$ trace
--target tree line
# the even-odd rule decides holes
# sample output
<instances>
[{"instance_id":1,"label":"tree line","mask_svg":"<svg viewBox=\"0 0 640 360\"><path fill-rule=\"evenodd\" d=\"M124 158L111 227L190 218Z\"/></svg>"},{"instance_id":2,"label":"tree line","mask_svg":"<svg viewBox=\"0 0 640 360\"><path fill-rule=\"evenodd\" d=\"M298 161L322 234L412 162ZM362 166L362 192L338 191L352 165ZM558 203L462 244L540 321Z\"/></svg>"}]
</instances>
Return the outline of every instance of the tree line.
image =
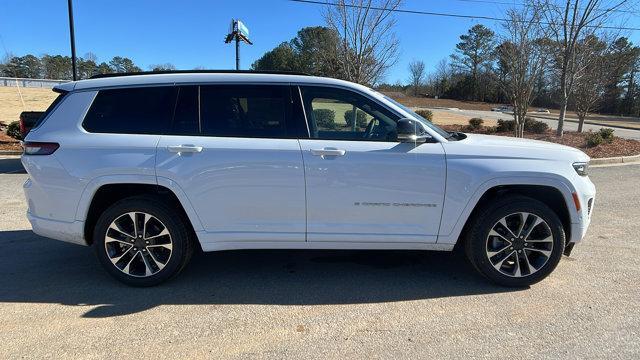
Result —
<instances>
[{"instance_id":1,"label":"tree line","mask_svg":"<svg viewBox=\"0 0 640 360\"><path fill-rule=\"evenodd\" d=\"M410 92L415 95L435 96L445 98L510 104L513 108L517 135L522 135L526 114L531 106L559 108L557 135L562 136L566 110L575 110L580 118L580 128L586 115L594 110L605 113L640 116L640 85L637 80L640 63L640 49L627 38L612 32L621 29L610 26L611 21L620 18L631 5L630 0L525 0L508 9L496 28L492 29L480 24L475 25L462 35L452 54L439 62L433 71L427 71L424 61L416 60L409 64L410 78L407 83L383 84L386 72L398 62L399 43L394 31L396 22L394 15L402 4L402 0L338 0L326 4L323 13L325 26L303 27L293 39L284 42L266 53L252 64L251 69L291 71L338 78L386 90ZM0 68L0 73L6 76L71 79L70 57L45 55L41 57L26 55L21 57L9 57ZM108 62L99 63L94 55L88 54L77 61L81 80L95 74L142 71L130 58L116 56ZM151 70L175 69L171 63L151 66Z\"/></svg>"},{"instance_id":2,"label":"tree line","mask_svg":"<svg viewBox=\"0 0 640 360\"><path fill-rule=\"evenodd\" d=\"M21 56L7 55L0 65L0 76L24 78L34 78L64 80L70 80L73 78L72 73L72 62L70 56L53 55L46 54L38 57L32 54ZM76 62L78 79L86 79L98 74L138 72L143 70L129 58L117 56L108 61L98 62L97 57L92 53L88 53L83 56L77 58ZM171 70L175 70L175 66L170 63L150 65L149 70L154 71Z\"/></svg>"},{"instance_id":3,"label":"tree line","mask_svg":"<svg viewBox=\"0 0 640 360\"><path fill-rule=\"evenodd\" d=\"M613 32L621 29L609 25L611 21L619 20L632 4L626 0L566 0L560 1L526 0L507 10L498 28L492 29L480 24L475 25L462 35L452 54L439 62L433 71L428 71L423 61L417 60L409 64L409 79L406 83L386 84L381 82L387 69L396 63L398 43L393 32L393 13L400 5L400 1L370 0L342 0L326 6L325 13L326 26L300 29L296 37L267 52L251 66L257 70L302 71L313 75L337 77L386 90L443 98L511 104L513 108L517 135L522 135L526 114L531 106L559 108L557 135L562 136L566 110L574 110L578 114L580 130L587 114L596 111L612 114L640 116L640 85L636 79L640 66L640 49L626 37Z\"/></svg>"}]
</instances>

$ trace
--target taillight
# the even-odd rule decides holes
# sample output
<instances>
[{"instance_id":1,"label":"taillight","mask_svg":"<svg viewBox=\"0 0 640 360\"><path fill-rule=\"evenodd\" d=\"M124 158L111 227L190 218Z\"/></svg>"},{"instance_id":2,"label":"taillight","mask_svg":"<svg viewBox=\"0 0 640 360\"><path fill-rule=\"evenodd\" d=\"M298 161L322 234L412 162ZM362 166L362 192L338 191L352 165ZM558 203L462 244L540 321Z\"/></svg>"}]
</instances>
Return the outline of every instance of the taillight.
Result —
<instances>
[{"instance_id":1,"label":"taillight","mask_svg":"<svg viewBox=\"0 0 640 360\"><path fill-rule=\"evenodd\" d=\"M22 142L22 146L24 150L24 155L49 155L55 152L59 147L59 143L47 142Z\"/></svg>"}]
</instances>

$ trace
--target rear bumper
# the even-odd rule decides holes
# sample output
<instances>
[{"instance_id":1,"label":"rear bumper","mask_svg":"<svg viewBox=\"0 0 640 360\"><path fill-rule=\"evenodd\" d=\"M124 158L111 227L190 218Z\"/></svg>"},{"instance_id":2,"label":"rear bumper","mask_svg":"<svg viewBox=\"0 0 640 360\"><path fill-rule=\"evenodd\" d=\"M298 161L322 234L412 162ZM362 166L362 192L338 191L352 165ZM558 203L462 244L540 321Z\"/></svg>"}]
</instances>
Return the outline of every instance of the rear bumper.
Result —
<instances>
[{"instance_id":1,"label":"rear bumper","mask_svg":"<svg viewBox=\"0 0 640 360\"><path fill-rule=\"evenodd\" d=\"M84 221L80 221L66 222L42 218L35 216L29 212L27 212L27 217L32 226L34 233L41 236L75 244L87 246L83 233L84 233Z\"/></svg>"}]
</instances>

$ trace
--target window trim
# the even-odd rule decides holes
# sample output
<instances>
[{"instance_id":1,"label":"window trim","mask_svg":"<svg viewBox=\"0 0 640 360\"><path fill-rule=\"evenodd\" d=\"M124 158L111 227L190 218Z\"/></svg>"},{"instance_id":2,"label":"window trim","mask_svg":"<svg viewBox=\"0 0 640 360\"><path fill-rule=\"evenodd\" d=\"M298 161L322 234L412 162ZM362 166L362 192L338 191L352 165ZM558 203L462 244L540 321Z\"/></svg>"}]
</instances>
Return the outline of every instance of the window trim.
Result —
<instances>
[{"instance_id":1,"label":"window trim","mask_svg":"<svg viewBox=\"0 0 640 360\"><path fill-rule=\"evenodd\" d=\"M304 99L301 91L301 87L299 86L295 86L299 95L300 103L302 110L303 118L305 122L307 133L307 139L311 139L311 133L309 123L309 121L307 117L306 110L304 103Z\"/></svg>"}]
</instances>

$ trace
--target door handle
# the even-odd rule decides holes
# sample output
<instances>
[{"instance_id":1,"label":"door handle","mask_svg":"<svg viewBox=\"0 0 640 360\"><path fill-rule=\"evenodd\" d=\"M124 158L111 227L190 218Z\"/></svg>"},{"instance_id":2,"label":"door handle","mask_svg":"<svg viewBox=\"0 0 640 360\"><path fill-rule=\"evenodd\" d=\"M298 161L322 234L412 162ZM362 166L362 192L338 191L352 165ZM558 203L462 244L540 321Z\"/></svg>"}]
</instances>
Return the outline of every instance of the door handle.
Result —
<instances>
[{"instance_id":1,"label":"door handle","mask_svg":"<svg viewBox=\"0 0 640 360\"><path fill-rule=\"evenodd\" d=\"M323 148L325 149L312 149L310 150L313 156L344 156L346 152L345 150L341 149L327 148Z\"/></svg>"},{"instance_id":2,"label":"door handle","mask_svg":"<svg viewBox=\"0 0 640 360\"><path fill-rule=\"evenodd\" d=\"M197 153L202 152L203 148L203 147L199 146L189 145L176 145L174 146L168 146L167 148L169 152L182 153Z\"/></svg>"}]
</instances>

